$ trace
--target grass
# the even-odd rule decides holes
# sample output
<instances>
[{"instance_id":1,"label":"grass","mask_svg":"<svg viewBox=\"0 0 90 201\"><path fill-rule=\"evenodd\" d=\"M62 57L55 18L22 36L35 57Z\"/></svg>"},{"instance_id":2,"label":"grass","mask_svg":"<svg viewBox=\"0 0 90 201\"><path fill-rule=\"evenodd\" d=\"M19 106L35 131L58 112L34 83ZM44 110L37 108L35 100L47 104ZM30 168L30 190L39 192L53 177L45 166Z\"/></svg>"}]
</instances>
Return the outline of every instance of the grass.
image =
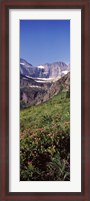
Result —
<instances>
[{"instance_id":1,"label":"grass","mask_svg":"<svg viewBox=\"0 0 90 201\"><path fill-rule=\"evenodd\" d=\"M39 104L41 105L34 106L21 110L20 115L20 158L20 166L21 164L20 173L20 179L25 181L30 180L34 180L32 181L39 180L50 180L48 181L58 180L62 181L66 180L70 180L70 99L67 95L67 92L62 92L55 96L51 99L45 103Z\"/></svg>"}]
</instances>

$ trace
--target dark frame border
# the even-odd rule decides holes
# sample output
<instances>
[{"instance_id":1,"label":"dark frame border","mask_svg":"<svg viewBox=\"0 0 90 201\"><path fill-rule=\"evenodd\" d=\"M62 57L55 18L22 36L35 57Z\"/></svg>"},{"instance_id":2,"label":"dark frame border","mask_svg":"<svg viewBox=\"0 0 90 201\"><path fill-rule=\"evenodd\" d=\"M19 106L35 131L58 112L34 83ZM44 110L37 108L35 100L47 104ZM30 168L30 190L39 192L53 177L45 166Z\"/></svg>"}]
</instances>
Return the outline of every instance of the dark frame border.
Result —
<instances>
[{"instance_id":1,"label":"dark frame border","mask_svg":"<svg viewBox=\"0 0 90 201\"><path fill-rule=\"evenodd\" d=\"M0 174L1 178L0 189L0 197L1 201L12 200L10 201L16 200L16 201L20 200L24 201L29 200L43 200L59 200L78 201L76 200L85 201L89 201L90 199L89 186L90 188L90 179L89 168L90 164L89 159L90 154L89 153L89 94L89 51L88 47L89 41L89 34L90 32L88 28L89 28L89 0L64 0L50 1L52 0L47 1L31 0L23 1L13 0L9 1L9 0L4 1L6 0L0 2L1 8L0 6L1 15L0 40L1 44L0 48L1 54L1 68L0 66L1 73L0 77L1 83L1 93L0 103L2 116L0 116L1 123L0 128L2 134L0 137L1 153L0 157L2 162L2 164L0 164ZM9 158L9 17L8 19L9 13L9 9L29 9L27 8L36 9L38 8L43 9L47 8L48 9L52 8L56 9L59 8L64 9L81 9L82 15L82 29L81 33L82 41L81 40L82 46L82 52L81 50L82 58L81 57L82 61L81 60L82 66L82 86L81 90L82 94L82 101L81 105L82 113L82 143L82 156L81 160L82 164L82 186L81 193L53 193L16 193L10 193L9 190L9 162L8 164Z\"/></svg>"}]
</instances>

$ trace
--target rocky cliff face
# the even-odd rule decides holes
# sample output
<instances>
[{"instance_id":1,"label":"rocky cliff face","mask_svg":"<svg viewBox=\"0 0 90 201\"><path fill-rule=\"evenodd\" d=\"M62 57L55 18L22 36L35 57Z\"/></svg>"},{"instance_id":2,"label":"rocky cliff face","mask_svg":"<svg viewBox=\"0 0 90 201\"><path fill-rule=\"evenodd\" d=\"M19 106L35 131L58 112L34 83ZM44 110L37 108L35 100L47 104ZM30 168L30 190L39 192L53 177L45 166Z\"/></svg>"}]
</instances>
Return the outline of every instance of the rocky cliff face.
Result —
<instances>
[{"instance_id":1,"label":"rocky cliff face","mask_svg":"<svg viewBox=\"0 0 90 201\"><path fill-rule=\"evenodd\" d=\"M69 72L69 66L63 62L61 62L48 63L41 65L37 66L33 66L33 65L28 63L28 62L23 59L20 59L20 74L26 76L34 78L51 78L62 77L62 75L67 74L65 73Z\"/></svg>"},{"instance_id":2,"label":"rocky cliff face","mask_svg":"<svg viewBox=\"0 0 90 201\"><path fill-rule=\"evenodd\" d=\"M69 74L70 69L70 65L68 65L63 62L61 62L47 63L43 65L36 66L36 67L29 63L25 60L24 59L20 59L20 104L21 108L39 104L48 100L55 95L64 89L65 90L70 90L70 72Z\"/></svg>"},{"instance_id":3,"label":"rocky cliff face","mask_svg":"<svg viewBox=\"0 0 90 201\"><path fill-rule=\"evenodd\" d=\"M24 77L21 77L20 81L21 85L20 90L20 104L21 108L28 107L28 106L37 105L43 102L47 101L52 97L57 94L61 91L63 90L70 91L70 73L67 74L63 76L63 77L56 80L44 82L38 82L32 79Z\"/></svg>"}]
</instances>

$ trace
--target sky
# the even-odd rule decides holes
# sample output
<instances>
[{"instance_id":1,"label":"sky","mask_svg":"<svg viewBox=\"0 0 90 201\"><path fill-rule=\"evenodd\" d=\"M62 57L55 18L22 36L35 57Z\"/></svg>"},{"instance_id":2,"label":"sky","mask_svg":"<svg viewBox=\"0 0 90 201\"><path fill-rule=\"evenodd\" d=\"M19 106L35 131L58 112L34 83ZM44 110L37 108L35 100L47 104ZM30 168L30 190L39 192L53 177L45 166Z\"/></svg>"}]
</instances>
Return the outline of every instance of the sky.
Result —
<instances>
[{"instance_id":1,"label":"sky","mask_svg":"<svg viewBox=\"0 0 90 201\"><path fill-rule=\"evenodd\" d=\"M34 66L41 65L41 64L50 63L58 61L62 61L68 64L70 63L70 21L68 20L20 20L20 58L22 58L26 60L26 61L30 63Z\"/></svg>"}]
</instances>

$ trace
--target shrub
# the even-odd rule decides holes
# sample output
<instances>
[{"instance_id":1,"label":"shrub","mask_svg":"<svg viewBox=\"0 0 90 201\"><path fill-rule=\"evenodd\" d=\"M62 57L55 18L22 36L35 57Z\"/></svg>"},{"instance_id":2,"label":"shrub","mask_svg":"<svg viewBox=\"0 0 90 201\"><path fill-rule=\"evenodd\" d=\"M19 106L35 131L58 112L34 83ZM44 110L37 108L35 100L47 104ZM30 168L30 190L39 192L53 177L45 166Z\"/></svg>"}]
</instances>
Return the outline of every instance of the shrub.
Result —
<instances>
[{"instance_id":1,"label":"shrub","mask_svg":"<svg viewBox=\"0 0 90 201\"><path fill-rule=\"evenodd\" d=\"M70 148L69 141L69 133L64 133L61 135L60 133L56 134L47 134L43 132L41 132L37 135L34 135L30 133L30 131L25 134L25 137L21 139L21 146L20 157L21 157L20 161L21 171L20 175L21 175L20 179L23 180L34 180L32 181L39 180L69 180L69 146Z\"/></svg>"}]
</instances>

